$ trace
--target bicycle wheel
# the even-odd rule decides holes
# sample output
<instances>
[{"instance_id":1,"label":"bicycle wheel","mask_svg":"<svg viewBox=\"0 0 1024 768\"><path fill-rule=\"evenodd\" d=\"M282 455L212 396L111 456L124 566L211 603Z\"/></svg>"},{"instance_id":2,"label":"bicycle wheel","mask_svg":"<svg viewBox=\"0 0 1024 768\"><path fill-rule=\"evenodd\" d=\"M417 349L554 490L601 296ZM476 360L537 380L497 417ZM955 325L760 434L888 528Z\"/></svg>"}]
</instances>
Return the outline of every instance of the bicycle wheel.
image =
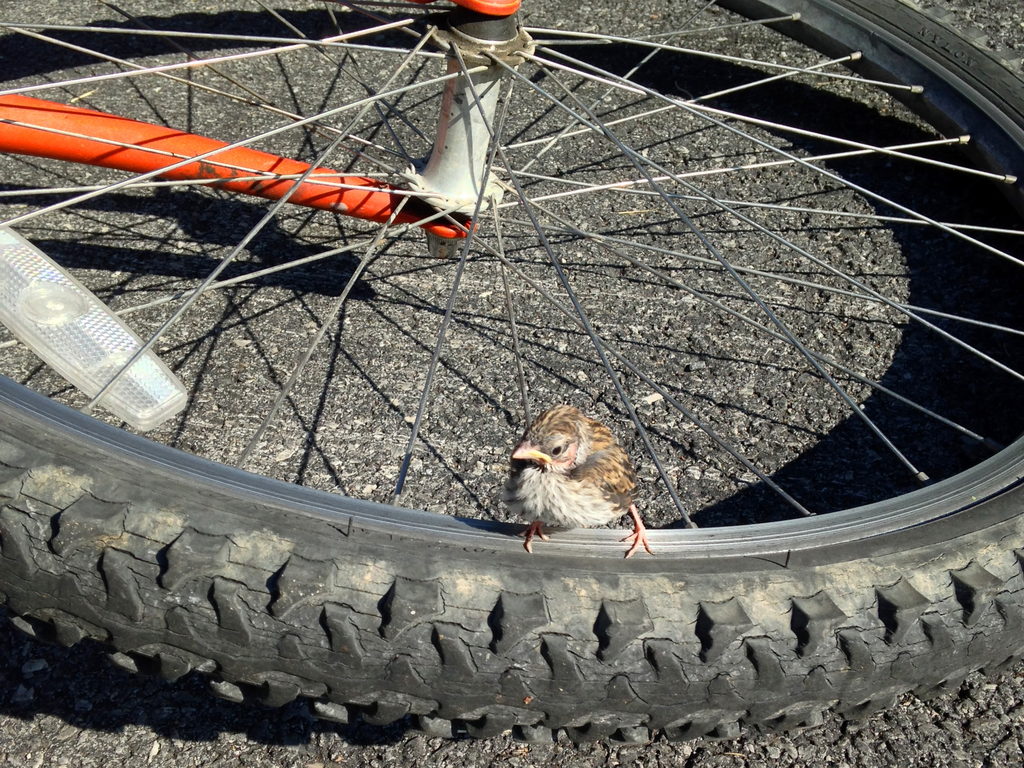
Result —
<instances>
[{"instance_id":1,"label":"bicycle wheel","mask_svg":"<svg viewBox=\"0 0 1024 768\"><path fill-rule=\"evenodd\" d=\"M535 45L506 76L491 169L502 199L474 209L472 233L438 259L416 225L374 222L236 197L205 178L165 180L33 157L4 156L3 220L130 321L189 388L185 411L142 437L96 409L12 340L3 345L0 585L21 629L68 644L87 638L111 644L116 664L174 679L192 671L210 674L218 696L277 704L308 696L318 717L383 723L409 717L429 733L548 739L561 728L573 739L732 736L744 725L788 728L816 724L830 707L851 718L869 714L908 690L925 694L1022 655L1021 427L1020 170L1024 165L1024 89L1001 59L905 2L732 0L720 4L651 2L632 7L630 36L595 31L619 26L621 13L546 6L521 12ZM429 43L430 8L333 3L181 13L177 3L152 1L139 13L64 2L65 23L38 22L36 5L3 12L6 95L37 96L171 127L407 188L410 162L430 152L445 65ZM567 400L611 424L636 458L656 556L624 561L615 530L561 531L528 557L496 498L511 447L531 412Z\"/></svg>"}]
</instances>

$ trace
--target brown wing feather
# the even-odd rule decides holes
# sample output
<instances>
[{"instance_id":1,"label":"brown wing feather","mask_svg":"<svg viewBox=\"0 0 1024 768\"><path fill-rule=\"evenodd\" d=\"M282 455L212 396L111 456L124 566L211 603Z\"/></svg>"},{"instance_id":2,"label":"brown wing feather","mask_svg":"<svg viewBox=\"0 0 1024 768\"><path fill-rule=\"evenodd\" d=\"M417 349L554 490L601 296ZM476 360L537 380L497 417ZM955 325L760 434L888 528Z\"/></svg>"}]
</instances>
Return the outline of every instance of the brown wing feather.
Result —
<instances>
[{"instance_id":1,"label":"brown wing feather","mask_svg":"<svg viewBox=\"0 0 1024 768\"><path fill-rule=\"evenodd\" d=\"M600 489L602 495L625 513L633 502L633 496L636 486L636 476L628 455L615 439L610 430L601 423L587 418L588 425L591 435L591 452L585 461L573 469L570 475L572 479L592 485Z\"/></svg>"}]
</instances>

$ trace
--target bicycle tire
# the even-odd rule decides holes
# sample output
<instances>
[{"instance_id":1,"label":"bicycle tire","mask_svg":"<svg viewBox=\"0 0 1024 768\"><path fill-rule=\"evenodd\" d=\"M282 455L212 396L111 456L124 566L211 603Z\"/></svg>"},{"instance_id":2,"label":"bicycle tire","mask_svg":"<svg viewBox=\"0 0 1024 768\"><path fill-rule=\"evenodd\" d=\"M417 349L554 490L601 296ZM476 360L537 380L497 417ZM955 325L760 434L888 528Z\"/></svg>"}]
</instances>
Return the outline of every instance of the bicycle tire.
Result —
<instances>
[{"instance_id":1,"label":"bicycle tire","mask_svg":"<svg viewBox=\"0 0 1024 768\"><path fill-rule=\"evenodd\" d=\"M654 538L658 557L624 562L609 530L566 537L528 562L509 529L324 494L257 477L145 441L68 409L5 379L0 384L0 586L21 630L68 645L86 638L112 645L115 664L174 680L193 670L212 675L214 693L231 700L279 705L306 696L318 716L343 723L356 715L377 725L409 717L431 735L488 737L511 729L525 740L548 740L561 728L576 742L600 738L643 741L660 731L670 738L733 737L746 725L792 729L817 724L829 708L849 718L868 716L909 690L924 695L956 686L971 670L995 668L1024 656L1024 519L1021 515L1024 440L964 473L898 499L850 513L735 529L663 532ZM927 111L969 119L972 109L987 114L976 131L992 168L1013 168L1024 151L1024 86L1003 62L940 20L902 2L731 0L727 4L755 17L800 8L803 16L786 31L824 49L874 47L864 66L911 69L906 79L929 78Z\"/></svg>"}]
</instances>

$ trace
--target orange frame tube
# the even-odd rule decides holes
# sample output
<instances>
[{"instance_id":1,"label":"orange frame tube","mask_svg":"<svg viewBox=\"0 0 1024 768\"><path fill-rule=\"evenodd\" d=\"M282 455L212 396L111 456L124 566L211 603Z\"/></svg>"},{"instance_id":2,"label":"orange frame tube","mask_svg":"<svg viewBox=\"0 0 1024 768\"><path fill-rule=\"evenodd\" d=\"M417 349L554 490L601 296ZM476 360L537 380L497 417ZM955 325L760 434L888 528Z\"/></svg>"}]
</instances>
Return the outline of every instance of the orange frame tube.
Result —
<instances>
[{"instance_id":1,"label":"orange frame tube","mask_svg":"<svg viewBox=\"0 0 1024 768\"><path fill-rule=\"evenodd\" d=\"M18 95L0 96L0 152L44 157L138 173L152 172L181 163L185 159L227 147L228 143L106 113ZM406 195L397 188L367 177L343 175L326 167L317 167L312 173L332 175L328 181L354 187L341 189L308 179L297 185L294 180L232 180L266 173L299 175L311 168L309 164L244 147L234 147L159 174L160 178L174 180L217 179L219 188L269 199L278 199L289 193L288 202L378 222L386 222ZM413 198L394 220L398 223L413 223L430 214L431 208ZM466 232L448 223L432 222L421 226L430 233L449 238L463 238ZM114 146L111 141L140 147ZM54 131L77 134L72 137Z\"/></svg>"},{"instance_id":2,"label":"orange frame tube","mask_svg":"<svg viewBox=\"0 0 1024 768\"><path fill-rule=\"evenodd\" d=\"M465 8L482 14L499 16L510 15L518 10L521 5L521 0L452 0L455 4ZM435 0L412 0L420 4L427 4Z\"/></svg>"}]
</instances>

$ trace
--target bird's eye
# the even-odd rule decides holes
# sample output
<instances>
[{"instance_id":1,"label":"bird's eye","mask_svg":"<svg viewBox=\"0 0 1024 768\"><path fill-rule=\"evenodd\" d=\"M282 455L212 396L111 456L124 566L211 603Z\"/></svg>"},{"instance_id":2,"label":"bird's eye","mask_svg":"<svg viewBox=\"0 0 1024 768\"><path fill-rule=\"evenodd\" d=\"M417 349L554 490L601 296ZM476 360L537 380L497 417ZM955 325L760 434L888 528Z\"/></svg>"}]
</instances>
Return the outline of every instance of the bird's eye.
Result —
<instances>
[{"instance_id":1,"label":"bird's eye","mask_svg":"<svg viewBox=\"0 0 1024 768\"><path fill-rule=\"evenodd\" d=\"M559 445L554 447L551 452L552 457L553 456L559 456L562 452L564 448L564 447Z\"/></svg>"}]
</instances>

